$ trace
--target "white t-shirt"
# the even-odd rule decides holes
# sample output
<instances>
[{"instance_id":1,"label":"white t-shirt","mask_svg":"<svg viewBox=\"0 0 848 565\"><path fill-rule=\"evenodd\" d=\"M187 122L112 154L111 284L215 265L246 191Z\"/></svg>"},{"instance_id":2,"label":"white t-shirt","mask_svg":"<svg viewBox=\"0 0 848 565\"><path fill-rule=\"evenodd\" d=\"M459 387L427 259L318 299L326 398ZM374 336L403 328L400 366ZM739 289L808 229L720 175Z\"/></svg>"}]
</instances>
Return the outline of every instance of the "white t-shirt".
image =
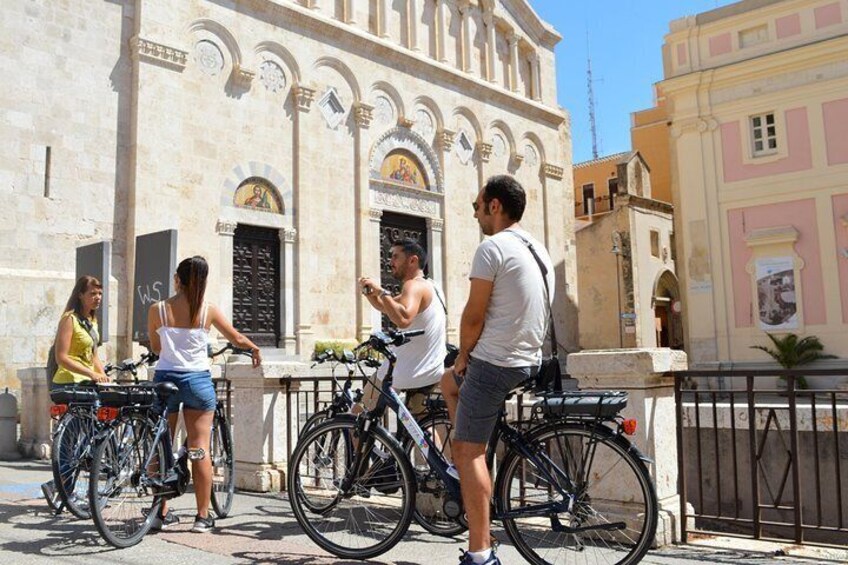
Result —
<instances>
[{"instance_id":1,"label":"white t-shirt","mask_svg":"<svg viewBox=\"0 0 848 565\"><path fill-rule=\"evenodd\" d=\"M546 338L549 316L549 306L546 302L546 292L541 270L526 244L516 234L529 241L547 269L547 278L551 302L554 298L555 280L552 262L544 246L524 230L515 229L501 231L482 242L475 253L469 278L475 278L494 282L481 335L470 355L475 358L501 367L521 367L538 365L541 361L541 348Z\"/></svg>"}]
</instances>

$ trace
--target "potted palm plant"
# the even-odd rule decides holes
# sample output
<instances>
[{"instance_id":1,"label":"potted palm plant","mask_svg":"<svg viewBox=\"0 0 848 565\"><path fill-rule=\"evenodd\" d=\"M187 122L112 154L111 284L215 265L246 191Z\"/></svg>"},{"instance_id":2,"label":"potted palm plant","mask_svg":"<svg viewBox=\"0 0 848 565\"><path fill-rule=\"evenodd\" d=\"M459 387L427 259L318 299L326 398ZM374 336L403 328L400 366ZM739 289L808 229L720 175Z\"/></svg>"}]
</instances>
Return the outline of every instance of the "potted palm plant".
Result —
<instances>
[{"instance_id":1,"label":"potted palm plant","mask_svg":"<svg viewBox=\"0 0 848 565\"><path fill-rule=\"evenodd\" d=\"M763 351L768 354L783 368L790 369L822 359L834 359L836 356L823 353L823 346L818 337L810 336L800 339L797 334L789 333L782 337L776 337L768 332L767 336L773 344L774 348L756 345L750 348ZM797 389L808 389L808 384L804 376L800 375L796 377ZM786 380L783 376L780 379L785 388Z\"/></svg>"}]
</instances>

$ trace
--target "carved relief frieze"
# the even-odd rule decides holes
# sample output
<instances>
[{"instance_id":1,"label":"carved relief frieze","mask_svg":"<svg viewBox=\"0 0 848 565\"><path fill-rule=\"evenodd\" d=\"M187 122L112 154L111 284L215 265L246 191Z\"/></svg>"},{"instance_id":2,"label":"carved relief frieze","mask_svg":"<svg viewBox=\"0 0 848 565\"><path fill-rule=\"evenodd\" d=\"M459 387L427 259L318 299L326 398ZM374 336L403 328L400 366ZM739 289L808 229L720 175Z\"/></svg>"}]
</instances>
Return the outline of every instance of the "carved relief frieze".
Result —
<instances>
[{"instance_id":1,"label":"carved relief frieze","mask_svg":"<svg viewBox=\"0 0 848 565\"><path fill-rule=\"evenodd\" d=\"M131 55L139 61L144 61L173 69L182 72L186 67L188 55L187 51L138 37L134 36L130 40Z\"/></svg>"},{"instance_id":2,"label":"carved relief frieze","mask_svg":"<svg viewBox=\"0 0 848 565\"><path fill-rule=\"evenodd\" d=\"M564 168L550 163L544 163L542 168L545 176L552 179L557 180L561 180L564 175Z\"/></svg>"},{"instance_id":3,"label":"carved relief frieze","mask_svg":"<svg viewBox=\"0 0 848 565\"><path fill-rule=\"evenodd\" d=\"M219 219L216 225L216 233L223 236L234 236L237 225L237 222L231 220Z\"/></svg>"},{"instance_id":4,"label":"carved relief frieze","mask_svg":"<svg viewBox=\"0 0 848 565\"><path fill-rule=\"evenodd\" d=\"M372 181L371 186L371 204L376 208L388 209L394 211L434 217L440 216L441 202L441 195L435 195L429 192L416 189L404 190L395 185L390 185Z\"/></svg>"}]
</instances>

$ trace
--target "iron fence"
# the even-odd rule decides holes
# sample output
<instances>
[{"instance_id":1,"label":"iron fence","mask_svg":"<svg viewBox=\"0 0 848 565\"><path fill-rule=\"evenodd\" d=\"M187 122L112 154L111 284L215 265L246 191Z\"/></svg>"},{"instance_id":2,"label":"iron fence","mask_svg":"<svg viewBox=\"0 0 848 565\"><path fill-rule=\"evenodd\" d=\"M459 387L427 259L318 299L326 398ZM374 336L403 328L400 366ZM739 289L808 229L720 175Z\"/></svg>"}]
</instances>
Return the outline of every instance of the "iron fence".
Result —
<instances>
[{"instance_id":1,"label":"iron fence","mask_svg":"<svg viewBox=\"0 0 848 565\"><path fill-rule=\"evenodd\" d=\"M674 373L682 534L685 543L688 531L714 532L760 538L790 539L797 543L814 542L837 545L848 545L848 530L845 517L848 499L848 392L829 384L814 390L798 388L802 377L823 380L848 374L847 370L798 370L748 371L695 370ZM785 381L785 388L775 385Z\"/></svg>"}]
</instances>

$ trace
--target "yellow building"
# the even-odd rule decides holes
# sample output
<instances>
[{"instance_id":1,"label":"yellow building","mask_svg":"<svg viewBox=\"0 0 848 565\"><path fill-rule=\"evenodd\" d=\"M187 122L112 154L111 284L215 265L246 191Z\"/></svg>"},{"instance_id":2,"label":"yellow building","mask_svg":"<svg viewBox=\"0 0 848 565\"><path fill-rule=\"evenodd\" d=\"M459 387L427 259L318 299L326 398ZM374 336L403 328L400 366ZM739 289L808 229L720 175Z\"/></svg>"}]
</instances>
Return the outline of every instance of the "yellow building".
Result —
<instances>
[{"instance_id":1,"label":"yellow building","mask_svg":"<svg viewBox=\"0 0 848 565\"><path fill-rule=\"evenodd\" d=\"M848 355L848 148L848 0L748 0L672 22L663 49L665 78L659 86L665 96L671 127L672 186L679 261L689 357L696 366L717 363L754 363L767 360L751 345L767 343L765 332L819 336L829 354Z\"/></svg>"}]
</instances>

